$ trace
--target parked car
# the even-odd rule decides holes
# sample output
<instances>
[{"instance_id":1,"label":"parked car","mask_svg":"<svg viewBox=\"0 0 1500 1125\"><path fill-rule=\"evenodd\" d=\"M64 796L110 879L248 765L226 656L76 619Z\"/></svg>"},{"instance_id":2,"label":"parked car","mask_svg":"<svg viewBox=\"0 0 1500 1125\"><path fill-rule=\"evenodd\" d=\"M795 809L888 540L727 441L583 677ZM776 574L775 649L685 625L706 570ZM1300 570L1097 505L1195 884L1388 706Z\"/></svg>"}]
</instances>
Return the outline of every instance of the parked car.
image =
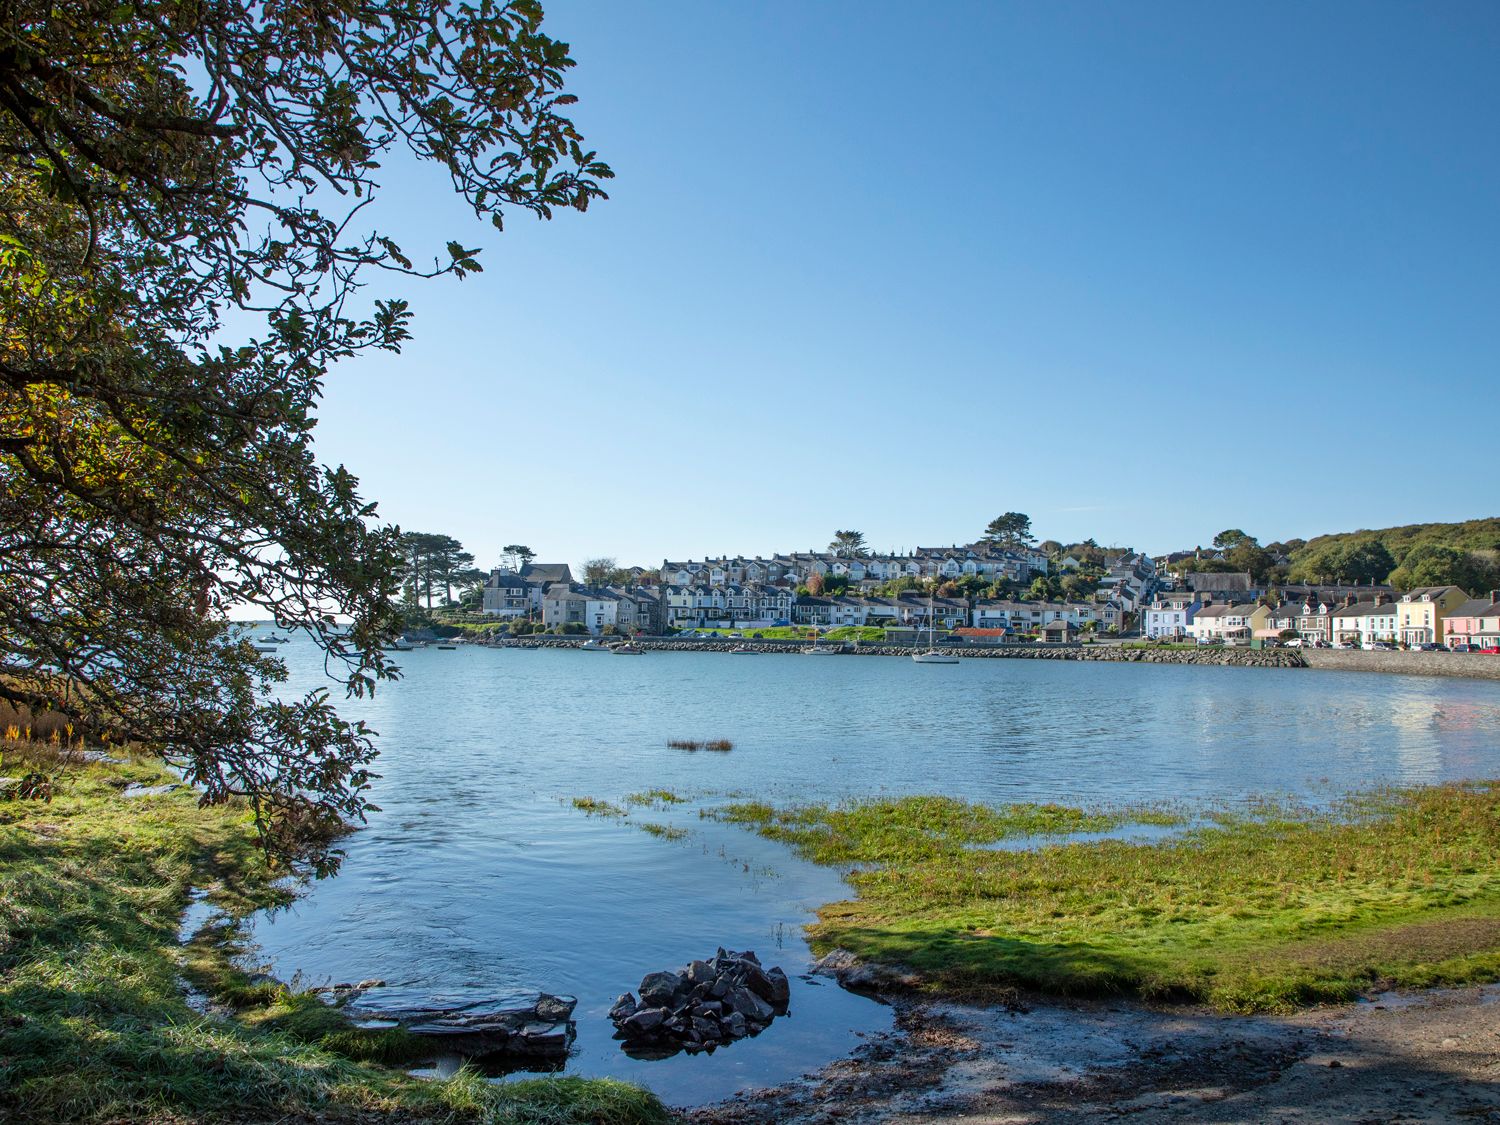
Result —
<instances>
[{"instance_id":1,"label":"parked car","mask_svg":"<svg viewBox=\"0 0 1500 1125\"><path fill-rule=\"evenodd\" d=\"M1451 651L1456 652L1463 652L1465 653L1479 651L1477 646L1467 643L1456 643L1451 646Z\"/></svg>"},{"instance_id":2,"label":"parked car","mask_svg":"<svg viewBox=\"0 0 1500 1125\"><path fill-rule=\"evenodd\" d=\"M1299 648L1309 645L1301 637L1290 639L1282 643L1287 647L1292 648Z\"/></svg>"},{"instance_id":3,"label":"parked car","mask_svg":"<svg viewBox=\"0 0 1500 1125\"><path fill-rule=\"evenodd\" d=\"M1449 651L1447 646L1441 643L1431 642L1426 642L1415 647L1419 651ZM1387 648L1394 648L1394 645L1386 645Z\"/></svg>"}]
</instances>

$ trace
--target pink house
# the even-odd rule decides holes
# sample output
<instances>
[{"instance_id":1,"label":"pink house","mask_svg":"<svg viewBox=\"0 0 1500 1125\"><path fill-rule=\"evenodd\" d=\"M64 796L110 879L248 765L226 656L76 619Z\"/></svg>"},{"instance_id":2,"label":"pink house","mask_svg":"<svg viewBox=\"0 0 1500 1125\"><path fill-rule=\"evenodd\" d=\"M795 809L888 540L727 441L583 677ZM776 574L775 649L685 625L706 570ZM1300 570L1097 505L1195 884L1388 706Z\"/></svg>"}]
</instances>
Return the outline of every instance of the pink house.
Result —
<instances>
[{"instance_id":1,"label":"pink house","mask_svg":"<svg viewBox=\"0 0 1500 1125\"><path fill-rule=\"evenodd\" d=\"M1496 638L1500 631L1500 591L1490 591L1488 598L1472 599L1456 607L1444 620L1444 639L1449 646L1460 645L1474 645L1482 647L1492 647L1497 643Z\"/></svg>"}]
</instances>

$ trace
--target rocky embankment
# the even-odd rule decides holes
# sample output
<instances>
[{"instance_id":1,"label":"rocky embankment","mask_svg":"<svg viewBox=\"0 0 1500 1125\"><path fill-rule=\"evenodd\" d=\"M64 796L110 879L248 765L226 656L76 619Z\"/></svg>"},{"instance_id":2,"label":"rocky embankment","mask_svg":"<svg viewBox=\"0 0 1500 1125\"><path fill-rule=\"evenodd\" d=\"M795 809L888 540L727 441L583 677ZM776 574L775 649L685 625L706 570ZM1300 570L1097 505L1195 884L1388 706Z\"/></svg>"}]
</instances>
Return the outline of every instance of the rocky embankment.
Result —
<instances>
[{"instance_id":1,"label":"rocky embankment","mask_svg":"<svg viewBox=\"0 0 1500 1125\"><path fill-rule=\"evenodd\" d=\"M1029 659L1295 668L1308 666L1298 651L1289 649L1261 650L1207 646L1196 650L1161 648L1126 648L1119 645L1018 644L998 646L943 646L944 651L952 651L967 659ZM650 651L691 651L727 653L742 647L759 653L797 653L808 647L808 642L739 640L636 639L632 642ZM926 649L922 647L881 644L846 645L840 654L852 656L908 656ZM589 638L565 636L515 638L508 645L525 648L578 648Z\"/></svg>"}]
</instances>

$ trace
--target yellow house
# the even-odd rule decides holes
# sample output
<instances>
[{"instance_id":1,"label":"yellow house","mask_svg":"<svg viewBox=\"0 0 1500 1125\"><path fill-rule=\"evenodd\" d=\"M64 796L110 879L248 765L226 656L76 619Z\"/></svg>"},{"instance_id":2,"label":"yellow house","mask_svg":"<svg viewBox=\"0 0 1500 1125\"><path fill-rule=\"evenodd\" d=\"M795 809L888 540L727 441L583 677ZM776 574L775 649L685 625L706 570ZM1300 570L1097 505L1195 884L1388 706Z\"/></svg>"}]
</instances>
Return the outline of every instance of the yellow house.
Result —
<instances>
[{"instance_id":1,"label":"yellow house","mask_svg":"<svg viewBox=\"0 0 1500 1125\"><path fill-rule=\"evenodd\" d=\"M1443 621L1447 614L1468 600L1466 593L1457 587L1449 585L1414 589L1402 595L1397 605L1397 637L1403 644L1410 645L1443 641Z\"/></svg>"},{"instance_id":2,"label":"yellow house","mask_svg":"<svg viewBox=\"0 0 1500 1125\"><path fill-rule=\"evenodd\" d=\"M1278 636L1279 630L1271 626L1272 609L1264 604L1257 604L1253 610L1247 615L1246 623L1250 630L1252 638L1262 640L1273 639Z\"/></svg>"}]
</instances>

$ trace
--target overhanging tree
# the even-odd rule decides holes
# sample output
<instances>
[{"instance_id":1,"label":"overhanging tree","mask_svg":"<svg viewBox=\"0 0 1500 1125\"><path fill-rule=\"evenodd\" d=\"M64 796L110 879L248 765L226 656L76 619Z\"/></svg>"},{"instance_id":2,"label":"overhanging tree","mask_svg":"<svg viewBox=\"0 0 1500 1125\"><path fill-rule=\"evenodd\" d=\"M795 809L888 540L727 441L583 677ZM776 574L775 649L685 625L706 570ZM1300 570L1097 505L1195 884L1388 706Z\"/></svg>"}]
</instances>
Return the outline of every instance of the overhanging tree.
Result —
<instances>
[{"instance_id":1,"label":"overhanging tree","mask_svg":"<svg viewBox=\"0 0 1500 1125\"><path fill-rule=\"evenodd\" d=\"M373 747L368 730L340 719L324 691L277 704L267 696L285 671L238 641L223 623L228 608L244 604L314 637L350 694L362 695L391 673L380 646L394 627L401 558L396 530L379 526L348 470L318 464L311 444L316 405L330 365L370 349L397 350L409 334L406 302L361 291L371 275L462 276L479 268L474 251L450 241L439 258L419 265L366 217L382 159L402 149L446 172L455 191L496 226L518 209L549 219L558 207L585 210L609 175L564 114L568 48L542 33L540 7L529 0L451 4L443 0L313 0L287 4L16 0L0 9L0 696L27 706L61 705L91 723L178 758L210 802L242 793L253 802L272 850L289 848L294 827L362 813Z\"/></svg>"}]
</instances>

